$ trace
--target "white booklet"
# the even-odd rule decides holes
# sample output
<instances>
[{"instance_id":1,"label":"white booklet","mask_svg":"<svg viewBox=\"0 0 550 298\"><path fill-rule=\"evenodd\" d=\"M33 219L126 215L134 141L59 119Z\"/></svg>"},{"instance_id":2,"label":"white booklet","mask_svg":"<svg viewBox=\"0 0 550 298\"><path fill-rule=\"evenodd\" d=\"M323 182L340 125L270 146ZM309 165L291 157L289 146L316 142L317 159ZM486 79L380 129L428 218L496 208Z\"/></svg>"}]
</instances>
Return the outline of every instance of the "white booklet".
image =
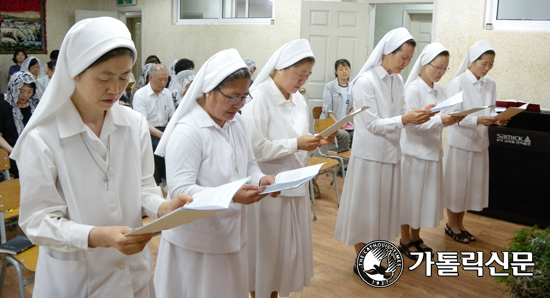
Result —
<instances>
[{"instance_id":1,"label":"white booklet","mask_svg":"<svg viewBox=\"0 0 550 298\"><path fill-rule=\"evenodd\" d=\"M365 106L360 109L346 116L323 131L319 133L314 135L316 137L320 137L324 138L327 137L336 132L345 124L351 121L351 119L357 115L359 113L369 108L368 106Z\"/></svg>"},{"instance_id":2,"label":"white booklet","mask_svg":"<svg viewBox=\"0 0 550 298\"><path fill-rule=\"evenodd\" d=\"M275 178L276 184L266 186L266 189L260 194L266 194L281 191L298 187L304 184L315 177L324 163L322 164L314 165L292 170L279 173Z\"/></svg>"},{"instance_id":3,"label":"white booklet","mask_svg":"<svg viewBox=\"0 0 550 298\"><path fill-rule=\"evenodd\" d=\"M463 111L452 113L448 115L455 116L466 116L473 113L489 108L494 107L494 105L487 105L489 106L477 107Z\"/></svg>"},{"instance_id":4,"label":"white booklet","mask_svg":"<svg viewBox=\"0 0 550 298\"><path fill-rule=\"evenodd\" d=\"M228 208L231 201L236 192L247 182L249 178L245 178L213 188L209 188L203 191L193 195L193 201L167 214L160 218L129 233L124 235L137 235L151 233L155 233L164 230L173 228L219 212Z\"/></svg>"},{"instance_id":5,"label":"white booklet","mask_svg":"<svg viewBox=\"0 0 550 298\"><path fill-rule=\"evenodd\" d=\"M434 113L439 112L443 110L452 108L459 104L463 102L463 92L460 92L438 104L433 108L431 109L430 113Z\"/></svg>"},{"instance_id":6,"label":"white booklet","mask_svg":"<svg viewBox=\"0 0 550 298\"><path fill-rule=\"evenodd\" d=\"M508 119L520 113L521 112L525 111L525 110L529 104L530 103L528 103L518 107L510 107L496 116L494 118L498 120L504 119Z\"/></svg>"}]
</instances>

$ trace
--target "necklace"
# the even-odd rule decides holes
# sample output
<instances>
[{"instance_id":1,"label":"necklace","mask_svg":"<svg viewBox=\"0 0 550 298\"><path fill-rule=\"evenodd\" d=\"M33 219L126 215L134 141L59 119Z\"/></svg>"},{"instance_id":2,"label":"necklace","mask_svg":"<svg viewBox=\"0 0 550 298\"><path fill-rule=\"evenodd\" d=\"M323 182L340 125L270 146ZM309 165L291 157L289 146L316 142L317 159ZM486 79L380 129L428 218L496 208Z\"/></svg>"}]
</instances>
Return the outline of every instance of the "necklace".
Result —
<instances>
[{"instance_id":1,"label":"necklace","mask_svg":"<svg viewBox=\"0 0 550 298\"><path fill-rule=\"evenodd\" d=\"M107 171L104 171L97 161L95 156L93 155L86 142L82 136L82 134L80 134L82 140L88 152L98 167L103 173L104 174L103 181L105 184L106 182L107 192L109 189L109 181L110 161L110 135L109 135L107 143L108 143L107 150L107 158L108 162Z\"/></svg>"}]
</instances>

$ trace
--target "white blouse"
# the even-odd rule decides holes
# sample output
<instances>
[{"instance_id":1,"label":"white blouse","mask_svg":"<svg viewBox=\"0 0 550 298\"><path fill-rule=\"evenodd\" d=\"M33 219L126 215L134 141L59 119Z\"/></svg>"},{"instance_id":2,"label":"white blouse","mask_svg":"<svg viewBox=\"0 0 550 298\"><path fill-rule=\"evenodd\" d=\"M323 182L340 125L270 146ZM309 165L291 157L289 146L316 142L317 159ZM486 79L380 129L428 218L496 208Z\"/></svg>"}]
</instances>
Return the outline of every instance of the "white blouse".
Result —
<instances>
[{"instance_id":1,"label":"white blouse","mask_svg":"<svg viewBox=\"0 0 550 298\"><path fill-rule=\"evenodd\" d=\"M161 191L153 179L154 163L148 125L144 118L130 109L116 104L107 112L101 133L99 138L85 125L72 102L68 100L61 108L30 130L26 138L21 140L21 153L17 161L20 169L21 197L20 225L33 244L40 245L35 292L49 298L63 293L75 298L83 293L88 297L133 297L133 292L150 282L153 262L148 247L139 253L128 256L113 248L88 248L88 234L94 226L128 226L133 228L142 226L142 213L156 219L159 207L164 202ZM105 183L103 170L108 170L109 182ZM89 153L84 142L89 145Z\"/></svg>"},{"instance_id":2,"label":"white blouse","mask_svg":"<svg viewBox=\"0 0 550 298\"><path fill-rule=\"evenodd\" d=\"M308 110L305 100L301 94L297 93L291 94L287 101L271 77L267 77L264 82L260 84L251 93L254 99L242 109L243 116L246 120L251 134L252 147L263 172L270 175L277 175L278 173L307 166L307 151L298 150L297 138L309 134L308 127ZM282 192L281 196L307 196L306 184L304 186Z\"/></svg>"},{"instance_id":3,"label":"white blouse","mask_svg":"<svg viewBox=\"0 0 550 298\"><path fill-rule=\"evenodd\" d=\"M257 184L264 175L259 168L253 153L244 121L239 114L232 120L226 121L222 128L214 122L201 106L197 105L177 123L171 136L167 143L165 156L167 173L168 195L171 199L181 193L192 196L208 187L216 187L233 181L251 176L251 184ZM239 251L247 239L245 212L244 205L236 203L231 203L228 209L181 226L163 232L163 236L167 241L186 249L204 253L231 253Z\"/></svg>"},{"instance_id":4,"label":"white blouse","mask_svg":"<svg viewBox=\"0 0 550 298\"><path fill-rule=\"evenodd\" d=\"M400 74L390 74L381 66L375 66L364 72L356 81L352 88L351 93L355 112L364 106L371 107L354 118L355 125L354 138L351 155L373 161L388 163L397 163L401 157L401 152L399 144L399 130L404 127L401 115L405 113L405 106L403 80Z\"/></svg>"},{"instance_id":5,"label":"white blouse","mask_svg":"<svg viewBox=\"0 0 550 298\"><path fill-rule=\"evenodd\" d=\"M171 91L165 88L157 96L152 89L149 83L134 94L132 105L134 110L144 115L151 124L156 127L165 127L175 111L175 107Z\"/></svg>"},{"instance_id":6,"label":"white blouse","mask_svg":"<svg viewBox=\"0 0 550 298\"><path fill-rule=\"evenodd\" d=\"M442 156L442 145L441 136L444 125L440 114L437 114L424 124L407 126L401 137L401 147L403 154L426 160L439 161ZM406 111L408 112L415 109L423 109L430 104L437 104L447 99L446 91L443 85L439 83L434 83L434 88L431 88L422 78L418 77L405 89Z\"/></svg>"},{"instance_id":7,"label":"white blouse","mask_svg":"<svg viewBox=\"0 0 550 298\"><path fill-rule=\"evenodd\" d=\"M452 80L447 89L448 96L452 96L463 91L463 102L455 107L452 111L461 111L477 107L492 105L496 105L496 83L491 77L487 76L483 77L478 80L469 70L466 71ZM488 148L489 144L488 127L476 124L478 116L496 116L495 108L491 107L466 116L462 121L457 124L450 126L448 130L448 144L454 147L470 151L481 152Z\"/></svg>"}]
</instances>

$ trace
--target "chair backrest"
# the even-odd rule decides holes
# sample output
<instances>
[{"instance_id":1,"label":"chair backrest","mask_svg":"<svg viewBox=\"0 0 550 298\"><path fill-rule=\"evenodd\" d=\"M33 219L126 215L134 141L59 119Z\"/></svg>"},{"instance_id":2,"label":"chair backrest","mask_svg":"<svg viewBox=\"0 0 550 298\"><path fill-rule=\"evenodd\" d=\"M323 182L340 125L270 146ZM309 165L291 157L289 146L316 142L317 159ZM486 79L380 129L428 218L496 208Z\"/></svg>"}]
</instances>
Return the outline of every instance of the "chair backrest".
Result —
<instances>
[{"instance_id":1,"label":"chair backrest","mask_svg":"<svg viewBox=\"0 0 550 298\"><path fill-rule=\"evenodd\" d=\"M322 107L315 107L312 109L312 113L313 119L319 119L322 113Z\"/></svg>"},{"instance_id":2,"label":"chair backrest","mask_svg":"<svg viewBox=\"0 0 550 298\"><path fill-rule=\"evenodd\" d=\"M9 154L8 153L6 150L0 148L0 171L9 170L10 168Z\"/></svg>"},{"instance_id":3,"label":"chair backrest","mask_svg":"<svg viewBox=\"0 0 550 298\"><path fill-rule=\"evenodd\" d=\"M8 180L0 183L0 212L5 212L11 209L19 208L20 200L20 186L19 179Z\"/></svg>"},{"instance_id":4,"label":"chair backrest","mask_svg":"<svg viewBox=\"0 0 550 298\"><path fill-rule=\"evenodd\" d=\"M319 133L323 131L335 123L333 119L329 118L324 118L326 119L316 120L314 124L315 133Z\"/></svg>"}]
</instances>

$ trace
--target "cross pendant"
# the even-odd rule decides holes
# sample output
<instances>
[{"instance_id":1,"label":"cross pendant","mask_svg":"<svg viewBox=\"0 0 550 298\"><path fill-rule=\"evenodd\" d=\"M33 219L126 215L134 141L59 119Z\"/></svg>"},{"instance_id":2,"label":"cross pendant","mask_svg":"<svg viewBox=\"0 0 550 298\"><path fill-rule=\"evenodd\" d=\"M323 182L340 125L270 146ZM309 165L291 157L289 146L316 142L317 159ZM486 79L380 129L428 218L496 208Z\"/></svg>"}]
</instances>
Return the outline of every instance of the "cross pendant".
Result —
<instances>
[{"instance_id":1,"label":"cross pendant","mask_svg":"<svg viewBox=\"0 0 550 298\"><path fill-rule=\"evenodd\" d=\"M107 174L105 174L103 180L105 184L106 182L107 189L108 191L109 183L109 175Z\"/></svg>"}]
</instances>

